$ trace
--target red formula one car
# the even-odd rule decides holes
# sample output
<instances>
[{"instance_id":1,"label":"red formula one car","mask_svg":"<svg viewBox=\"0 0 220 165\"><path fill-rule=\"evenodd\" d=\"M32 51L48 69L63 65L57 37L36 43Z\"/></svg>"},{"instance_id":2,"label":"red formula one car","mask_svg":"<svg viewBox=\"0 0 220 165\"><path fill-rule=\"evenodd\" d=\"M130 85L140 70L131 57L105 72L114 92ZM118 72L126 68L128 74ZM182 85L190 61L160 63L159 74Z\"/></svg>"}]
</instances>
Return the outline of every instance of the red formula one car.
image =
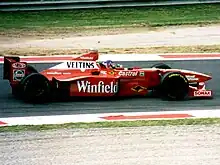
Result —
<instances>
[{"instance_id":1,"label":"red formula one car","mask_svg":"<svg viewBox=\"0 0 220 165\"><path fill-rule=\"evenodd\" d=\"M205 82L213 78L205 74L187 70L177 69L171 69L168 65L161 63L155 65L149 68L142 68L136 67L130 68L126 68L109 60L110 61L98 62L98 51L92 51L90 52L75 58L70 61L65 61L48 69L39 72L34 68L25 62L21 62L19 57L4 57L4 79L8 79L12 88L12 92L16 97L21 98L26 101L48 101L52 98L75 97L113 97L136 96L144 96L150 93L152 93L163 98L170 100L183 100L188 98L203 97L212 98L212 90L205 90Z\"/></svg>"}]
</instances>

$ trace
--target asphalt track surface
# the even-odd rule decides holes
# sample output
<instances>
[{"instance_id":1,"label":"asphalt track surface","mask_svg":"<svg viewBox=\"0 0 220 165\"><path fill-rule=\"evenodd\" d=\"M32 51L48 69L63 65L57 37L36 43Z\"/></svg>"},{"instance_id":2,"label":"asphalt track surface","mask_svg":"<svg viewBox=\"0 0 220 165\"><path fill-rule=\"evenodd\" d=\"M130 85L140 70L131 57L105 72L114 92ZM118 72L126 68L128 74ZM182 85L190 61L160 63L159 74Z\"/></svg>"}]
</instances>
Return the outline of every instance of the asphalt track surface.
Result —
<instances>
[{"instance_id":1,"label":"asphalt track surface","mask_svg":"<svg viewBox=\"0 0 220 165\"><path fill-rule=\"evenodd\" d=\"M214 99L204 100L198 100L176 101L164 101L157 98L133 98L121 100L111 100L81 101L61 102L57 102L42 104L28 104L14 98L11 94L11 90L8 81L2 80L3 64L0 65L0 87L1 85L0 100L1 107L0 110L0 116L3 117L33 116L56 115L83 114L101 113L124 112L132 112L163 111L195 110L210 109L220 109L220 90L219 86L220 78L220 60L203 60L201 61L198 60L194 61L166 61L167 64L171 65L172 68L176 68L187 69L201 72L206 73L212 73L213 79L208 82L207 87L214 91ZM125 66L134 66L149 67L158 62L119 62ZM40 71L56 64L31 64L34 66Z\"/></svg>"}]
</instances>

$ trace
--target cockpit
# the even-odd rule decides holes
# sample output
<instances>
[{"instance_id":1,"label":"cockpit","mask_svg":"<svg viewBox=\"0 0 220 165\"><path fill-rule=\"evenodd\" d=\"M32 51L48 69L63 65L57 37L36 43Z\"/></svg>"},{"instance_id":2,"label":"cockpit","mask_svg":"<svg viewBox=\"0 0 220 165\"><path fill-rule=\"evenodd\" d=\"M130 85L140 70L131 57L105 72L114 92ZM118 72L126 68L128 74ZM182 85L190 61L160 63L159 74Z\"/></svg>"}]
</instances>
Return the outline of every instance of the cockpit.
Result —
<instances>
[{"instance_id":1,"label":"cockpit","mask_svg":"<svg viewBox=\"0 0 220 165\"><path fill-rule=\"evenodd\" d=\"M123 65L121 64L116 63L110 60L106 60L108 61L97 62L100 66L101 68L106 69L119 69L123 68Z\"/></svg>"}]
</instances>

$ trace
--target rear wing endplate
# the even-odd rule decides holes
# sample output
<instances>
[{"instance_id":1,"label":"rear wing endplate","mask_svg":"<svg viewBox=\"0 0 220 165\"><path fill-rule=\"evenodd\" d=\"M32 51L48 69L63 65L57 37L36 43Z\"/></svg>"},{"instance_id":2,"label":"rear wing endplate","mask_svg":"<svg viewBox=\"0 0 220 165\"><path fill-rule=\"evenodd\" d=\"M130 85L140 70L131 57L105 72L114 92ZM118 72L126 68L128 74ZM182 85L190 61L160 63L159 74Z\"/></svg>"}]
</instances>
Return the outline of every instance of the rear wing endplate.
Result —
<instances>
[{"instance_id":1,"label":"rear wing endplate","mask_svg":"<svg viewBox=\"0 0 220 165\"><path fill-rule=\"evenodd\" d=\"M10 56L4 56L4 60L3 75L3 79L10 79L10 73L12 72L11 69L12 69L11 64L15 62L20 62L20 57Z\"/></svg>"}]
</instances>

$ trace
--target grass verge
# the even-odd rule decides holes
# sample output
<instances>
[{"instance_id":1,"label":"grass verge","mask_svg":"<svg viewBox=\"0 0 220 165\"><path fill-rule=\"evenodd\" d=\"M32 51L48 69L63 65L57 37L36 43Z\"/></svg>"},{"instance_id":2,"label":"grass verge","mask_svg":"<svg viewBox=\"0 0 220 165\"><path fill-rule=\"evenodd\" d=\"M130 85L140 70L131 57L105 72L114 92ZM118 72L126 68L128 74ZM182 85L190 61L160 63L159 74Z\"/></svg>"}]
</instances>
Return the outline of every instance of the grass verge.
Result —
<instances>
[{"instance_id":1,"label":"grass verge","mask_svg":"<svg viewBox=\"0 0 220 165\"><path fill-rule=\"evenodd\" d=\"M167 120L149 120L129 121L123 121L105 122L85 123L70 123L66 124L50 125L40 125L20 126L12 126L0 127L0 132L9 132L28 131L42 131L46 130L63 129L83 128L85 129L92 128L106 128L125 127L132 127L151 126L169 126L188 125L203 125L220 124L220 118L204 118L202 119L187 119Z\"/></svg>"},{"instance_id":2,"label":"grass verge","mask_svg":"<svg viewBox=\"0 0 220 165\"><path fill-rule=\"evenodd\" d=\"M199 45L197 46L176 46L158 47L154 47L134 48L103 48L99 49L100 54L111 54L109 53L116 54L125 54L132 53L143 54L166 53L174 53L172 52L179 53L211 53L220 52L220 45ZM82 54L86 51L78 49L51 49L31 48L12 48L14 49L0 50L0 56L8 55L23 56L43 56L62 55L75 55Z\"/></svg>"},{"instance_id":3,"label":"grass verge","mask_svg":"<svg viewBox=\"0 0 220 165\"><path fill-rule=\"evenodd\" d=\"M0 28L1 34L12 32L16 32L17 29L21 32L39 31L39 33L55 33L60 32L64 33L73 32L76 30L84 30L88 28L92 30L99 28L133 27L143 26L146 27L164 26L175 25L202 24L220 23L220 4L201 4L199 5L172 6L158 7L149 7L127 8L101 9L92 9L60 11L43 11L21 12L11 13L13 12L4 12L0 14Z\"/></svg>"}]
</instances>

